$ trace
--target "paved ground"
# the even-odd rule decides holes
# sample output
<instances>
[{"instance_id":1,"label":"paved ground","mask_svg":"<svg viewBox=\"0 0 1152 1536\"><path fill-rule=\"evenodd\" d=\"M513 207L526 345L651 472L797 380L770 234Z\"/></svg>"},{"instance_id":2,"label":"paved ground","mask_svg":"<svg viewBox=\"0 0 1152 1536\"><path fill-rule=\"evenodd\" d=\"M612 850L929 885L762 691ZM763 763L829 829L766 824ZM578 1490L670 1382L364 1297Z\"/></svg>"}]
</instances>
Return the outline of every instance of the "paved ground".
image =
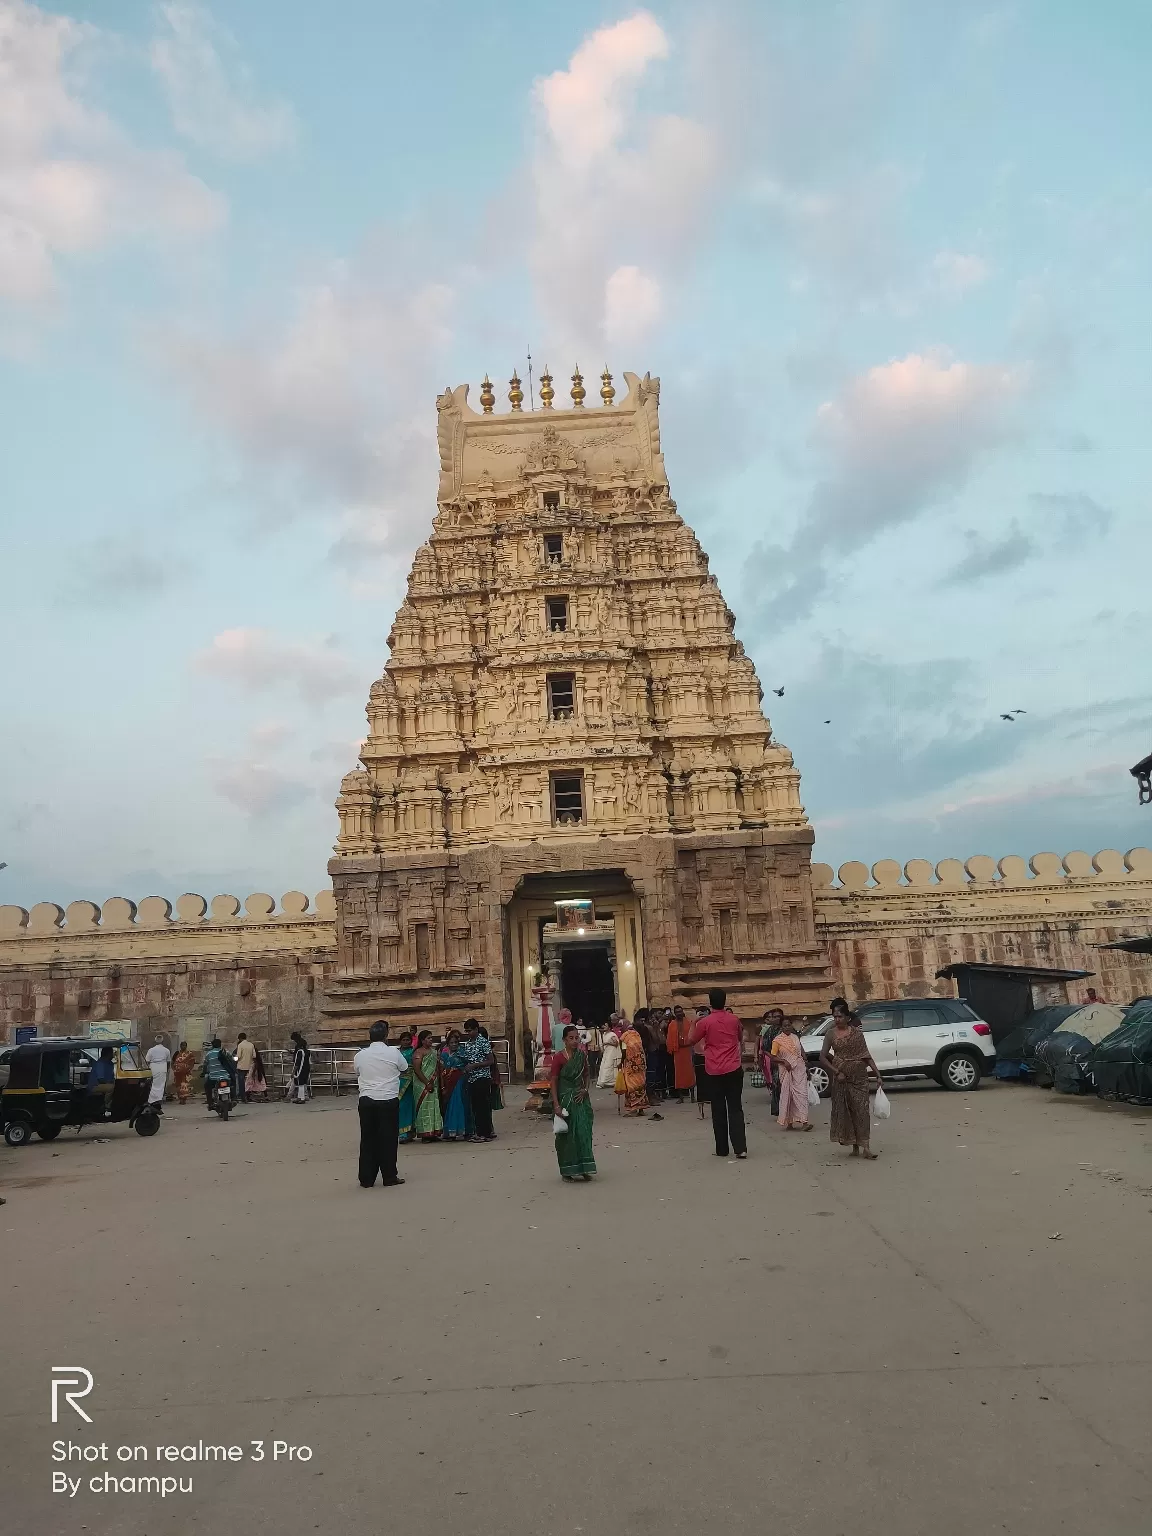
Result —
<instances>
[{"instance_id":1,"label":"paved ground","mask_svg":"<svg viewBox=\"0 0 1152 1536\"><path fill-rule=\"evenodd\" d=\"M717 1161L694 1108L669 1106L664 1123L619 1121L611 1095L598 1097L598 1182L568 1187L558 1180L548 1129L512 1108L498 1116L498 1144L404 1150L404 1188L361 1192L354 1179L355 1112L351 1100L253 1109L224 1125L198 1108L174 1112L150 1142L117 1127L103 1145L71 1138L0 1154L4 1274L1 1526L11 1534L250 1532L626 1533L772 1530L886 1535L1147 1531L1152 1411L1152 1115L998 1084L963 1097L920 1084L896 1088L877 1164L847 1163L821 1129L806 1137L779 1133L754 1089L749 1161ZM53 1466L55 1437L108 1446L264 1441L268 1460L233 1465ZM50 1493L52 1472L192 1476L192 1494ZM60 1363L92 1370L91 1423L49 1423L49 1371ZM313 1448L308 1463L270 1461L274 1439Z\"/></svg>"}]
</instances>

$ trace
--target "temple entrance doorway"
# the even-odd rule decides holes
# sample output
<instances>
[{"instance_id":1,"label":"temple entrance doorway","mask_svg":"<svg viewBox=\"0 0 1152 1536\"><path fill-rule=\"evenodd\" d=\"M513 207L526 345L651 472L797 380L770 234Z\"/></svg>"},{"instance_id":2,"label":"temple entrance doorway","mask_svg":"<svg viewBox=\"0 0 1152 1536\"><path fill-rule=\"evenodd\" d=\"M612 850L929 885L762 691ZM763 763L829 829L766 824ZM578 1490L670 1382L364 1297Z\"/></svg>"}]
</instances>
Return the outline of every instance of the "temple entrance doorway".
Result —
<instances>
[{"instance_id":1,"label":"temple entrance doorway","mask_svg":"<svg viewBox=\"0 0 1152 1536\"><path fill-rule=\"evenodd\" d=\"M560 994L563 1006L569 1010L574 1022L583 1022L585 1027L602 1027L617 1007L614 978L607 944L566 944L561 947L560 962Z\"/></svg>"},{"instance_id":2,"label":"temple entrance doorway","mask_svg":"<svg viewBox=\"0 0 1152 1536\"><path fill-rule=\"evenodd\" d=\"M505 909L511 964L507 975L516 1071L531 1071L540 1015L538 1000L542 985L550 996L550 1018L554 1023L561 1007L588 1025L603 1024L615 1009L631 1015L646 998L641 902L624 871L607 869L529 874L522 877ZM560 909L590 902L590 915L576 917Z\"/></svg>"}]
</instances>

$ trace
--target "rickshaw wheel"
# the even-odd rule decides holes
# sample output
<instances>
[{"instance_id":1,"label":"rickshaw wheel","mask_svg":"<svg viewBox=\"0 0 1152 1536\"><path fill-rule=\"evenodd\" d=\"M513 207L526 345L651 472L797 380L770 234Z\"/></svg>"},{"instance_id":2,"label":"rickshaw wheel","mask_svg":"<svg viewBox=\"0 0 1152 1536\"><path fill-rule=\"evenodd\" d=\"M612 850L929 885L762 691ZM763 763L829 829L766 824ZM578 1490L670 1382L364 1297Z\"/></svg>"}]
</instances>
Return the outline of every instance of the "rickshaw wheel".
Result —
<instances>
[{"instance_id":1,"label":"rickshaw wheel","mask_svg":"<svg viewBox=\"0 0 1152 1536\"><path fill-rule=\"evenodd\" d=\"M60 1134L61 1126L57 1124L45 1126L38 1131L40 1139L46 1141L52 1141Z\"/></svg>"},{"instance_id":2,"label":"rickshaw wheel","mask_svg":"<svg viewBox=\"0 0 1152 1536\"><path fill-rule=\"evenodd\" d=\"M134 1128L138 1135L147 1137L156 1134L160 1127L160 1117L155 1112L146 1110L138 1114L134 1122Z\"/></svg>"},{"instance_id":3,"label":"rickshaw wheel","mask_svg":"<svg viewBox=\"0 0 1152 1536\"><path fill-rule=\"evenodd\" d=\"M10 1147L17 1147L25 1145L30 1141L32 1133L31 1123L23 1119L10 1120L4 1130L4 1137L6 1144Z\"/></svg>"}]
</instances>

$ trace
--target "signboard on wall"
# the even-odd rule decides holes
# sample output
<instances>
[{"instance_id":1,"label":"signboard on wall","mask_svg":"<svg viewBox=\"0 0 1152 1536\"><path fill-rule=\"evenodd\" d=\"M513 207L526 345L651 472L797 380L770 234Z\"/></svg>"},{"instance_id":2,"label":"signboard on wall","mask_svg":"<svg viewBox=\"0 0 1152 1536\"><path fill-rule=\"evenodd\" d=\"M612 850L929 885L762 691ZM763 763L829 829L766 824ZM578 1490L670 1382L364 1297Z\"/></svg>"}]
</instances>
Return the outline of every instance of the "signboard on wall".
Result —
<instances>
[{"instance_id":1,"label":"signboard on wall","mask_svg":"<svg viewBox=\"0 0 1152 1536\"><path fill-rule=\"evenodd\" d=\"M37 1026L16 1026L14 1034L14 1043L18 1046L36 1040L38 1031Z\"/></svg>"},{"instance_id":2,"label":"signboard on wall","mask_svg":"<svg viewBox=\"0 0 1152 1536\"><path fill-rule=\"evenodd\" d=\"M136 1038L136 1023L131 1020L102 1020L98 1021L89 1021L85 1032L88 1038L95 1040L124 1039L130 1040Z\"/></svg>"},{"instance_id":3,"label":"signboard on wall","mask_svg":"<svg viewBox=\"0 0 1152 1536\"><path fill-rule=\"evenodd\" d=\"M171 1031L176 1043L185 1042L191 1052L197 1053L202 1051L207 1042L212 1038L216 1030L216 1019L212 1017L186 1017L173 1022Z\"/></svg>"}]
</instances>

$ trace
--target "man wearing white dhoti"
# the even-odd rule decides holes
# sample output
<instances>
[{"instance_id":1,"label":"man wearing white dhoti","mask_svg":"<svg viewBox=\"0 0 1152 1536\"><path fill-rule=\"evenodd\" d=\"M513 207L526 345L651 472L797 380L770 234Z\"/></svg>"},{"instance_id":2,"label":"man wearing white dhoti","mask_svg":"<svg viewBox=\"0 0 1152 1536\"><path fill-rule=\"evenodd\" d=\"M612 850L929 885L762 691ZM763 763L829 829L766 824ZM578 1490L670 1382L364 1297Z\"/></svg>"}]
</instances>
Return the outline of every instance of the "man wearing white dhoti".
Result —
<instances>
[{"instance_id":1,"label":"man wearing white dhoti","mask_svg":"<svg viewBox=\"0 0 1152 1536\"><path fill-rule=\"evenodd\" d=\"M152 1083L148 1100L149 1105L155 1106L161 1114L171 1059L171 1054L163 1036L156 1036L152 1046L145 1055L145 1060L152 1072Z\"/></svg>"}]
</instances>

